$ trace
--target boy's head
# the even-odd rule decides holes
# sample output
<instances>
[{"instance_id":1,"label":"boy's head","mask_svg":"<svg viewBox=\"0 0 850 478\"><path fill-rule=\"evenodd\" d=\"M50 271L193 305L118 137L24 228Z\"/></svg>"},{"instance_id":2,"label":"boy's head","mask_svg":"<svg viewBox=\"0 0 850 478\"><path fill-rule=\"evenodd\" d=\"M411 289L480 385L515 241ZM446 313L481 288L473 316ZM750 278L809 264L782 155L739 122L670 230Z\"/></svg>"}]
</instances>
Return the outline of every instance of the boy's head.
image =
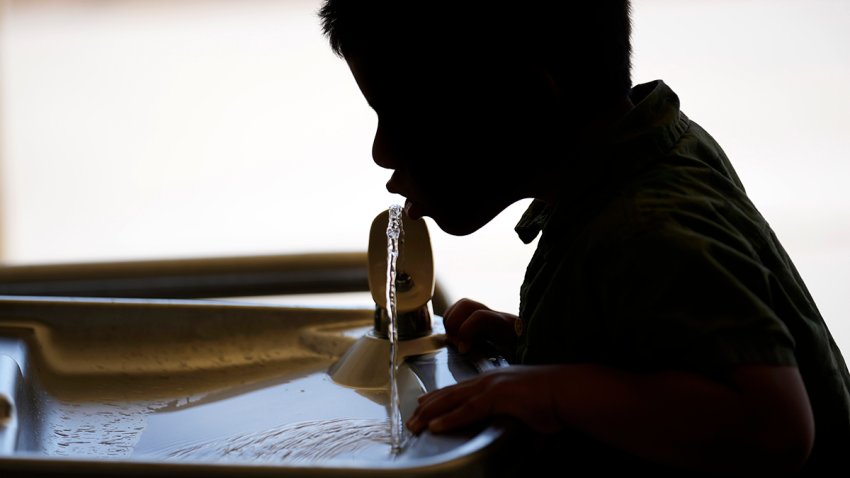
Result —
<instances>
[{"instance_id":1,"label":"boy's head","mask_svg":"<svg viewBox=\"0 0 850 478\"><path fill-rule=\"evenodd\" d=\"M514 201L527 197L548 197L552 178L601 112L615 110L626 101L630 87L629 0L489 2L479 0L327 0L320 12L324 30L335 52L346 59L366 99L379 116L373 149L375 163L395 171L387 188L408 198L410 216L431 216L446 232L461 235L476 231Z\"/></svg>"}]
</instances>

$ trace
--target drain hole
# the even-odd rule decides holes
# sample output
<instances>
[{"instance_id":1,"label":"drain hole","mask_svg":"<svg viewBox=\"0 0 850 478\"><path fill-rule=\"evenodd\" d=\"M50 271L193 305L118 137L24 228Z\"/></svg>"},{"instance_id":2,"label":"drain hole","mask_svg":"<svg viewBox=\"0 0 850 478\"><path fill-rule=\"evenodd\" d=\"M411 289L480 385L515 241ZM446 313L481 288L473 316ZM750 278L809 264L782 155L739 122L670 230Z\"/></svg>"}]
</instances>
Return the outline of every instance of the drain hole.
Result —
<instances>
[{"instance_id":1,"label":"drain hole","mask_svg":"<svg viewBox=\"0 0 850 478\"><path fill-rule=\"evenodd\" d=\"M5 426L10 421L12 416L13 406L9 398L4 395L0 395L0 425Z\"/></svg>"}]
</instances>

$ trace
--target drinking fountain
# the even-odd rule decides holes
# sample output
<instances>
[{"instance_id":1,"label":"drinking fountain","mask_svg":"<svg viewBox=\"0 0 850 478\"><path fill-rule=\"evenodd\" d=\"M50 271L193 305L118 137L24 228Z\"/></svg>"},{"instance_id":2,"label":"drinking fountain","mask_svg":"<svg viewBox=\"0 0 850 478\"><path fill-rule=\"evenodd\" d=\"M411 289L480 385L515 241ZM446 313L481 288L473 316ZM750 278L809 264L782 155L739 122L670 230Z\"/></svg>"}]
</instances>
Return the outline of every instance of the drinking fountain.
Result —
<instances>
[{"instance_id":1,"label":"drinking fountain","mask_svg":"<svg viewBox=\"0 0 850 478\"><path fill-rule=\"evenodd\" d=\"M386 292L388 214L384 210L373 221L363 268L375 307L276 306L219 300L0 295L0 476L231 476L390 477L485 476L504 467L502 448L510 434L498 421L454 434L409 436L400 452L390 452L387 395L389 356ZM441 319L430 311L435 279L430 239L425 221L405 220L397 268L397 309L399 316L399 392L402 418L410 417L421 394L456 383L506 363L497 358L461 356L445 344ZM279 262L296 264L289 278L285 267L250 277L259 283L272 276L280 283L307 282L314 291L320 287L304 277L309 264L298 258ZM63 268L60 281L83 293L85 282L108 288L108 281L98 279L96 269L86 268L85 280L73 280L73 269ZM336 289L340 287L332 268L333 254L315 261ZM26 283L59 286L55 276L42 282L37 269L27 270ZM339 262L349 284L354 282L351 254L343 254ZM216 264L215 275L238 285L238 274L227 274L227 264ZM17 280L12 269L0 272L0 280ZM168 272L170 288L180 275L173 266ZM198 280L205 289L221 291L221 286ZM122 275L121 266L103 267L112 275ZM39 289L32 285L15 285L31 294Z\"/></svg>"}]
</instances>

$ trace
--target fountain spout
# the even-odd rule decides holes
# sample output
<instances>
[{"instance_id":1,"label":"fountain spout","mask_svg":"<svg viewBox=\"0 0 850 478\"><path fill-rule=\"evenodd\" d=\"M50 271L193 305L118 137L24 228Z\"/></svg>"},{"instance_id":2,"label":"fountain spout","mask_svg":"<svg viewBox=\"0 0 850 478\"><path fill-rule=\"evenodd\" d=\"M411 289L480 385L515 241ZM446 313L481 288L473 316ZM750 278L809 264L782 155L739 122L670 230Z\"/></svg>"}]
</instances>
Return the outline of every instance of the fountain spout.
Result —
<instances>
[{"instance_id":1,"label":"fountain spout","mask_svg":"<svg viewBox=\"0 0 850 478\"><path fill-rule=\"evenodd\" d=\"M430 237L424 220L411 220L402 212L402 230L398 243L398 257L396 263L396 306L398 349L399 358L432 352L444 346L444 334L434 334L430 309L430 302L435 290L435 276ZM370 290L376 306L374 328L356 341L330 369L329 374L336 383L355 388L385 388L388 384L388 359L390 355L389 326L389 316L387 304L388 247L387 228L389 221L389 211L382 211L373 221L370 231L368 253L368 277Z\"/></svg>"},{"instance_id":2,"label":"fountain spout","mask_svg":"<svg viewBox=\"0 0 850 478\"><path fill-rule=\"evenodd\" d=\"M398 335L399 340L407 340L429 335L432 331L429 303L434 293L435 283L434 267L429 233L424 220L411 220L402 212L402 231L399 239L396 282L396 303ZM370 290L376 305L374 332L380 337L388 338L389 318L387 303L387 228L389 220L389 211L383 211L373 221L370 231L368 251L369 272L368 277Z\"/></svg>"}]
</instances>

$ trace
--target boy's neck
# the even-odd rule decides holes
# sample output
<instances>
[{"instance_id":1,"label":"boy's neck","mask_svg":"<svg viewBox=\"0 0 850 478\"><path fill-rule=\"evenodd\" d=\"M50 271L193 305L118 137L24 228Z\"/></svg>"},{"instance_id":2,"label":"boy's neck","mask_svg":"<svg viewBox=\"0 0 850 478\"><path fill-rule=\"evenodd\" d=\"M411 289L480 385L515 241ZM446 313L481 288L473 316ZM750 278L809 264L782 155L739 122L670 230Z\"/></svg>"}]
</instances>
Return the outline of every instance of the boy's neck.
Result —
<instances>
[{"instance_id":1,"label":"boy's neck","mask_svg":"<svg viewBox=\"0 0 850 478\"><path fill-rule=\"evenodd\" d=\"M552 162L553 166L552 170L541 172L538 192L532 196L549 204L554 204L563 196L564 178L571 178L579 183L583 180L575 175L580 173L581 167L575 162L588 160L588 156L576 152L596 149L594 145L599 144L616 123L636 107L628 96L624 101L611 108L601 111L581 128L578 129L572 137L581 139L582 147L578 148L572 148L568 151L563 151L563 160Z\"/></svg>"}]
</instances>

